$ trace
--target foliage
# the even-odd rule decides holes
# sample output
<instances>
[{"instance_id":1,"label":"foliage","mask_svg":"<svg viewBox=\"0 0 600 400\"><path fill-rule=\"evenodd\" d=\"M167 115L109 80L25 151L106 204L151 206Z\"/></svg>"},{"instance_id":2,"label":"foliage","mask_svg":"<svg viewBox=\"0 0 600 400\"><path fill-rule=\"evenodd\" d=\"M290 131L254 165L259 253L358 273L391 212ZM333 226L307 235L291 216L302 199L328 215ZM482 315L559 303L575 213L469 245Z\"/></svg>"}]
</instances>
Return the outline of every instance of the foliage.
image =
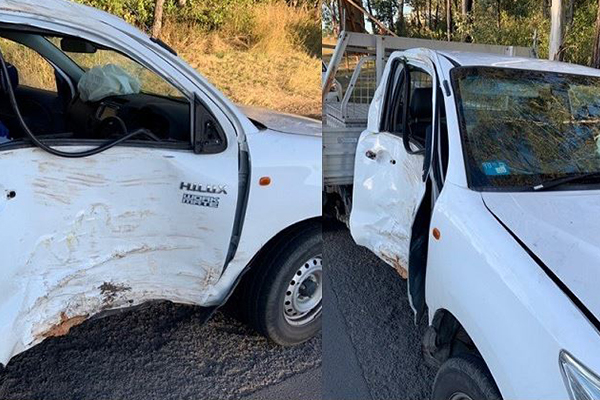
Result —
<instances>
[{"instance_id":1,"label":"foliage","mask_svg":"<svg viewBox=\"0 0 600 400\"><path fill-rule=\"evenodd\" d=\"M165 0L164 13L166 19L181 22L192 23L206 31L218 30L225 25L235 26L245 29L252 23L253 11L253 5L278 3L274 0L188 0L184 6L178 6L177 0ZM81 3L95 7L124 18L126 21L148 31L152 24L155 5L155 0L73 0ZM317 0L288 0L287 5L296 8L304 8L317 9L319 4Z\"/></svg>"},{"instance_id":2,"label":"foliage","mask_svg":"<svg viewBox=\"0 0 600 400\"><path fill-rule=\"evenodd\" d=\"M393 27L395 18L398 12L398 6L397 1L382 0L370 0L371 8L373 13L377 15L379 20L389 27Z\"/></svg>"},{"instance_id":3,"label":"foliage","mask_svg":"<svg viewBox=\"0 0 600 400\"><path fill-rule=\"evenodd\" d=\"M550 26L549 10L543 11L543 4L550 4L549 0L474 0L472 10L467 19L461 15L461 0L452 0L452 29L451 38L455 41L462 41L468 38L472 42L479 43L535 47L539 57L547 57ZM403 36L442 40L447 39L446 0L405 0L406 5L404 18L405 22L402 32L398 32L398 0L361 0L365 8L370 5L377 18ZM598 0L564 0L566 9L571 2L573 6L573 17L567 21L562 55L565 61L586 65L590 65L595 32L596 15ZM328 19L324 24L324 33L328 34L333 30ZM331 12L324 2L327 14Z\"/></svg>"},{"instance_id":4,"label":"foliage","mask_svg":"<svg viewBox=\"0 0 600 400\"><path fill-rule=\"evenodd\" d=\"M315 117L321 116L320 75L321 34L320 3L316 0L188 0L184 6L179 6L177 0L165 0L164 11L164 21L161 38L170 45L191 65L235 102L250 105L255 105ZM149 32L153 22L155 0L74 0L112 13Z\"/></svg>"}]
</instances>

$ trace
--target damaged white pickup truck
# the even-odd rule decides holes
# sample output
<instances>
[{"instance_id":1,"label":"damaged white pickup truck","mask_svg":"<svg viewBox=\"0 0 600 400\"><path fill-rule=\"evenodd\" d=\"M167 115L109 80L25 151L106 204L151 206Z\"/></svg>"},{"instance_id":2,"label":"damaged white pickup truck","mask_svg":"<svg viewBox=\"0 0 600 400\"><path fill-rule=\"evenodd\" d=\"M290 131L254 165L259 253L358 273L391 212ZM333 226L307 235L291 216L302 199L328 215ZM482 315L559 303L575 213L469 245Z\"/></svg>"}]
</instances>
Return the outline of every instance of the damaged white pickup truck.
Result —
<instances>
[{"instance_id":1,"label":"damaged white pickup truck","mask_svg":"<svg viewBox=\"0 0 600 400\"><path fill-rule=\"evenodd\" d=\"M440 367L434 386L432 399L600 399L600 71L575 65L498 55L415 49L391 54L369 110L368 127L361 135L356 149L352 206L349 223L355 242L365 246L408 277L410 302L418 318L428 314L430 326L422 344L427 361Z\"/></svg>"},{"instance_id":2,"label":"damaged white pickup truck","mask_svg":"<svg viewBox=\"0 0 600 400\"><path fill-rule=\"evenodd\" d=\"M219 306L226 300L245 273L242 307L249 322L275 342L286 345L302 342L318 332L321 321L321 151L320 122L248 109L244 114L162 42L150 38L114 16L63 0L0 0L0 79L0 244L0 364L50 336L65 335L73 325L111 310L131 307L156 299L209 307Z\"/></svg>"}]
</instances>

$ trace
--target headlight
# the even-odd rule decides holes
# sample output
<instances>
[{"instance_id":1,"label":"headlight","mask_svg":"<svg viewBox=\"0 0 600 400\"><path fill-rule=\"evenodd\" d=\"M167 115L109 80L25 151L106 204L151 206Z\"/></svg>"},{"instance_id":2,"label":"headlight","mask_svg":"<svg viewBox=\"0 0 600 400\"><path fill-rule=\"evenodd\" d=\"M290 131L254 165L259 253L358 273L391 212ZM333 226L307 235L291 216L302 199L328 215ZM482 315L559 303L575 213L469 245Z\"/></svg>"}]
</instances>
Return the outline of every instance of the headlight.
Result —
<instances>
[{"instance_id":1,"label":"headlight","mask_svg":"<svg viewBox=\"0 0 600 400\"><path fill-rule=\"evenodd\" d=\"M560 354L559 359L562 374L570 396L571 400L600 400L600 378L583 365L567 352L563 350Z\"/></svg>"}]
</instances>

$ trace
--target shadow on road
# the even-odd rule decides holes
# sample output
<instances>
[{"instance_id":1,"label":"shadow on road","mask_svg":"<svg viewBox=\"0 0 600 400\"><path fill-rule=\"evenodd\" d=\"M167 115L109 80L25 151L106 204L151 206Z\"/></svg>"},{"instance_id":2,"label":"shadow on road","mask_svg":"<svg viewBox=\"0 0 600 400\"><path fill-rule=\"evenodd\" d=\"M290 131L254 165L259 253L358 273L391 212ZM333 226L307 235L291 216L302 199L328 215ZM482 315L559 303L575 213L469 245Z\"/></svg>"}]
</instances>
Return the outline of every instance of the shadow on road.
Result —
<instances>
[{"instance_id":1,"label":"shadow on road","mask_svg":"<svg viewBox=\"0 0 600 400\"><path fill-rule=\"evenodd\" d=\"M436 372L425 365L421 353L421 338L427 326L425 320L415 326L407 295L407 285L394 270L365 248L356 245L345 227L334 223L324 226L324 270L326 275L324 300L326 305L323 332L323 366L324 396L325 400L376 399L428 399Z\"/></svg>"}]
</instances>

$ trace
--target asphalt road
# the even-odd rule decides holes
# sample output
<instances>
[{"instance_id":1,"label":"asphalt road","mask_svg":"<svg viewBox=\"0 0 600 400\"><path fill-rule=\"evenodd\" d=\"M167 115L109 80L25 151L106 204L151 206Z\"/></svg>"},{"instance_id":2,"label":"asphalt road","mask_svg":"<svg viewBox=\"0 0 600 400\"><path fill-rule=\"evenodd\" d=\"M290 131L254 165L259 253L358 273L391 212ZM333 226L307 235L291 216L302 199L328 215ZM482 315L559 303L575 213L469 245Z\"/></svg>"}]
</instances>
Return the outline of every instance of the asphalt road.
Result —
<instances>
[{"instance_id":1,"label":"asphalt road","mask_svg":"<svg viewBox=\"0 0 600 400\"><path fill-rule=\"evenodd\" d=\"M340 225L331 224L324 227L324 245L325 299L323 338L323 375L325 400L391 400L428 399L431 392L435 371L424 363L421 354L421 338L426 326L426 320L415 327L412 311L408 303L406 282L390 267L365 248L356 245L347 230Z\"/></svg>"},{"instance_id":2,"label":"asphalt road","mask_svg":"<svg viewBox=\"0 0 600 400\"><path fill-rule=\"evenodd\" d=\"M13 359L0 374L0 400L23 399L65 400L74 399L144 399L247 399L316 400L315 393L321 393L321 337L316 338L300 346L286 349L273 344L246 326L226 314L218 312L206 323L207 311L197 307L161 303L152 305L144 309L89 321L72 329L68 336L48 340Z\"/></svg>"}]
</instances>

